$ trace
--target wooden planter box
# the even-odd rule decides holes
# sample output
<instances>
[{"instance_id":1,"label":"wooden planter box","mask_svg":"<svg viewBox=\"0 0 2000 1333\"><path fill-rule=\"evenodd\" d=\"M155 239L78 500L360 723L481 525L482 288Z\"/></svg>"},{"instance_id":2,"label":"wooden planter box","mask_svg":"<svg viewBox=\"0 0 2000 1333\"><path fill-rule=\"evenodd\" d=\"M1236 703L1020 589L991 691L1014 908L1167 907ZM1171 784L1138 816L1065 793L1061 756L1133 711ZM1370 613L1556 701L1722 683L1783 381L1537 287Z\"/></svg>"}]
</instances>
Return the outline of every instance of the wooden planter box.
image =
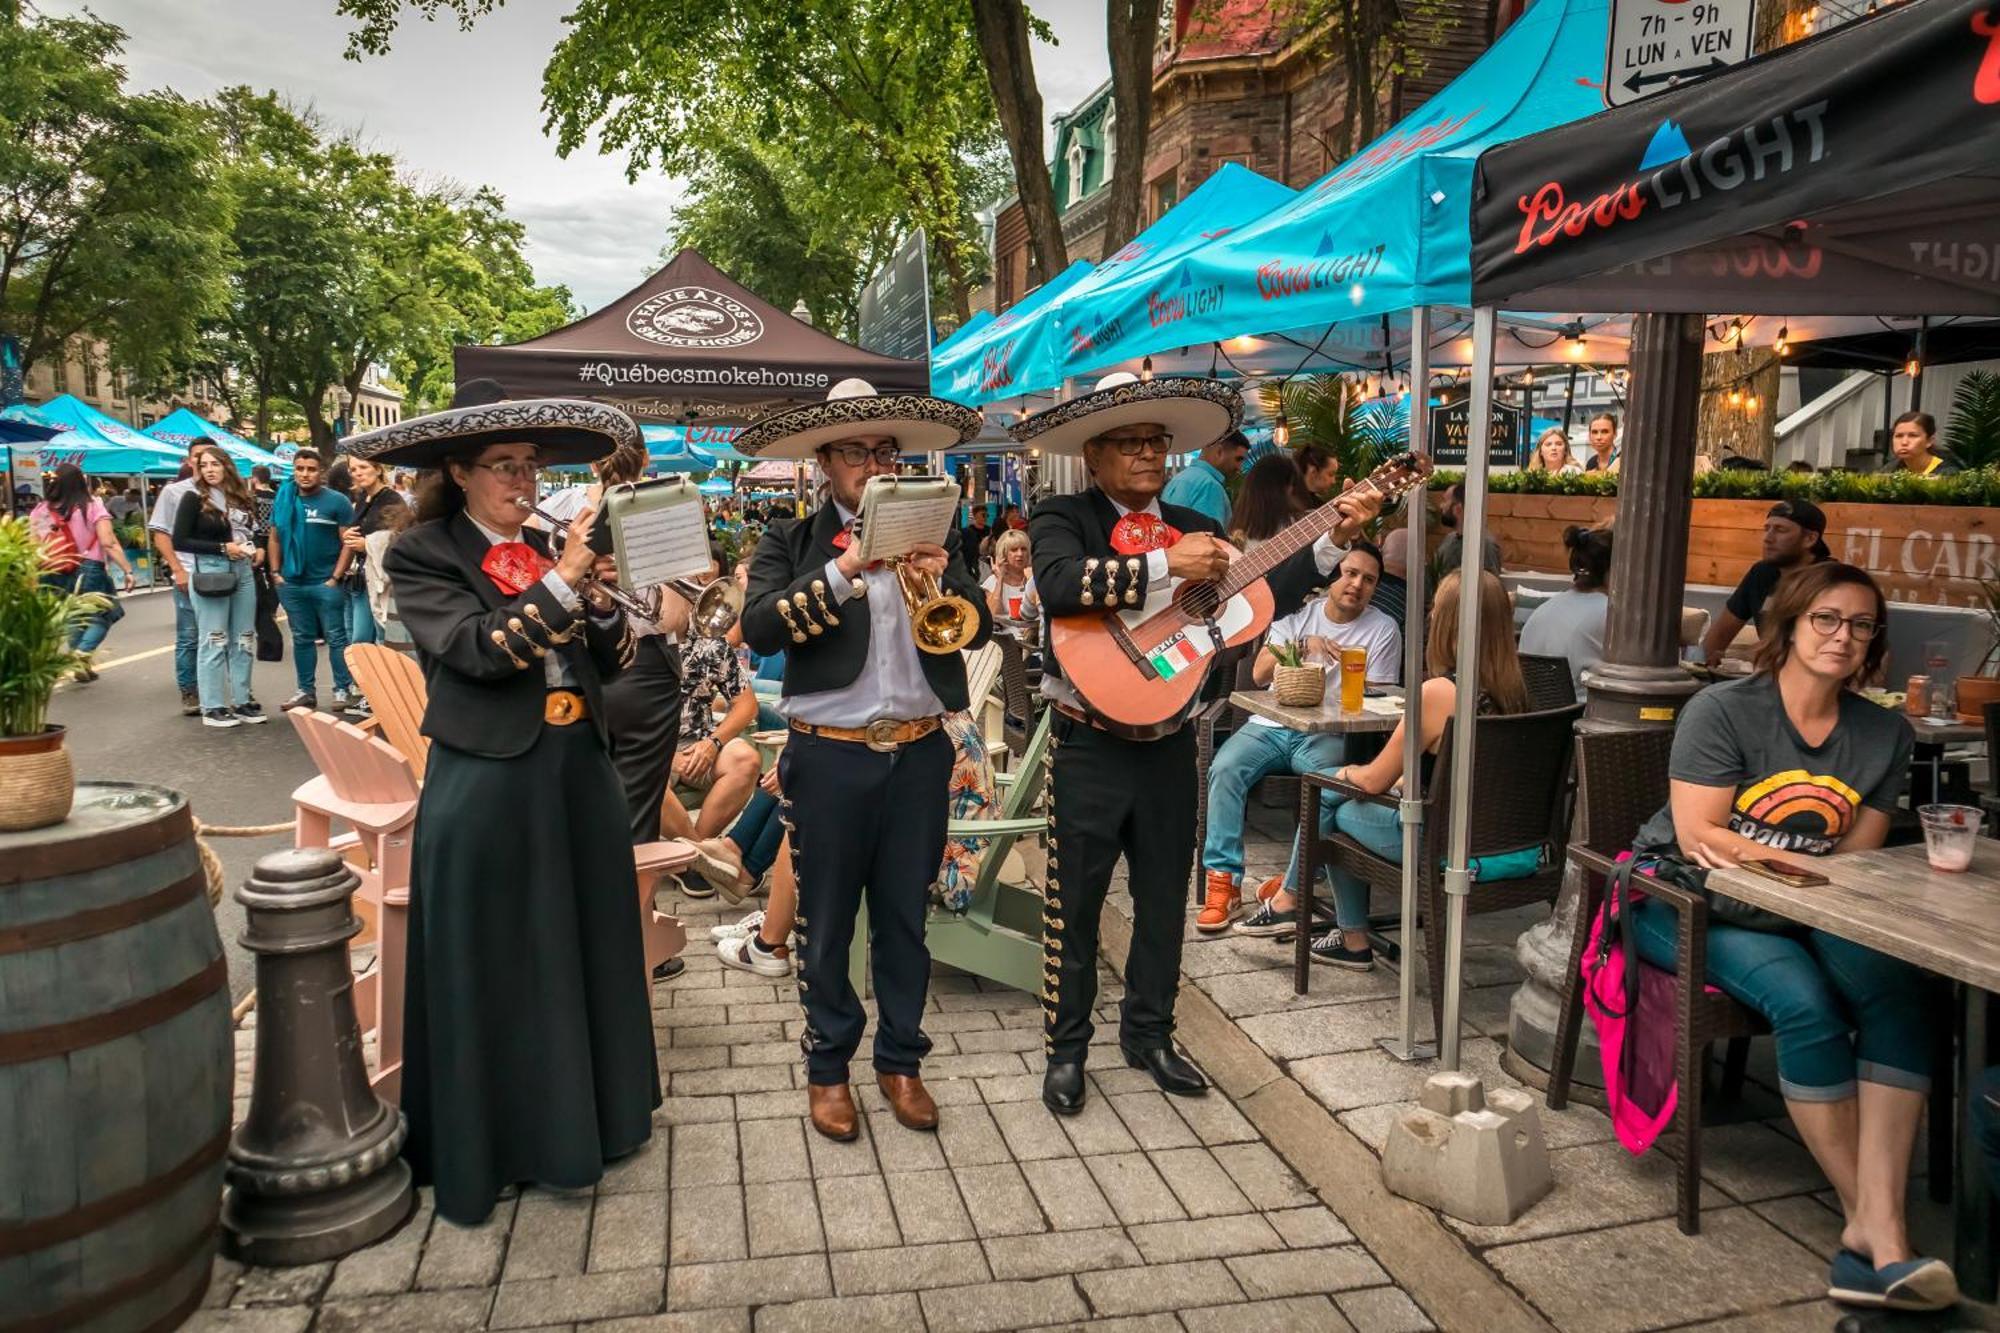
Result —
<instances>
[{"instance_id":1,"label":"wooden planter box","mask_svg":"<svg viewBox=\"0 0 2000 1333\"><path fill-rule=\"evenodd\" d=\"M1981 603L1980 581L2000 577L2000 510L1982 507L1836 503L1823 506L1830 524L1824 538L1835 557L1870 570L1893 601L1970 607ZM1600 526L1616 517L1618 498L1498 494L1489 496L1488 528L1500 540L1506 567L1564 574L1569 567L1561 533L1570 525ZM1733 587L1760 555L1761 532L1772 501L1696 499L1693 504L1686 582Z\"/></svg>"}]
</instances>

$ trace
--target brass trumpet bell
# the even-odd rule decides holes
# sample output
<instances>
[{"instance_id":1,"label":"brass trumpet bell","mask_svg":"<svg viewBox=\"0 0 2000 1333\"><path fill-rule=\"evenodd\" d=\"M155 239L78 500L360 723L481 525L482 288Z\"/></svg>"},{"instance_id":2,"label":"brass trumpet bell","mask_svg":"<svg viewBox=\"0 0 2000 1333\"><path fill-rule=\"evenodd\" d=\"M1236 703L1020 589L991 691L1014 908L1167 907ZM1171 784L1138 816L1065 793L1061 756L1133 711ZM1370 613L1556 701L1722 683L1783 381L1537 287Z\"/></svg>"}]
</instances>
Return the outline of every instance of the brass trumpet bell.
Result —
<instances>
[{"instance_id":1,"label":"brass trumpet bell","mask_svg":"<svg viewBox=\"0 0 2000 1333\"><path fill-rule=\"evenodd\" d=\"M936 576L915 566L907 559L897 559L891 562L896 572L915 642L921 651L940 655L962 650L978 633L977 609L967 599L943 590Z\"/></svg>"},{"instance_id":2,"label":"brass trumpet bell","mask_svg":"<svg viewBox=\"0 0 2000 1333\"><path fill-rule=\"evenodd\" d=\"M670 580L666 586L691 605L689 624L702 637L722 637L737 623L743 608L745 597L732 578L724 574L704 584L686 578Z\"/></svg>"}]
</instances>

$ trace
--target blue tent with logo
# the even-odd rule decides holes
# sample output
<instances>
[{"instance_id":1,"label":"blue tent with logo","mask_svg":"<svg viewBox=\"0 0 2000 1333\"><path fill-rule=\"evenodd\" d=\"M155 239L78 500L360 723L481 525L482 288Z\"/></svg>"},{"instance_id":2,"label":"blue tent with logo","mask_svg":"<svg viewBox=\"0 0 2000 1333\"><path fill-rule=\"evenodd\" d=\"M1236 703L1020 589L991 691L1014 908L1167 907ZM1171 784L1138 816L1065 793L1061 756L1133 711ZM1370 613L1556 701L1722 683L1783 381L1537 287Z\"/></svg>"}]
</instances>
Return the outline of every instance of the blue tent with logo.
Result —
<instances>
[{"instance_id":1,"label":"blue tent with logo","mask_svg":"<svg viewBox=\"0 0 2000 1333\"><path fill-rule=\"evenodd\" d=\"M1184 252L1159 299L1197 292L1199 309L1164 325L1147 320L1140 294L1105 316L1124 319L1116 337L1064 362L1070 374L1233 337L1295 331L1303 347L1334 326L1406 313L1417 306L1471 305L1470 222L1474 166L1484 148L1600 112L1608 25L1608 0L1540 0L1513 23L1473 65L1419 109L1331 172L1262 216Z\"/></svg>"},{"instance_id":2,"label":"blue tent with logo","mask_svg":"<svg viewBox=\"0 0 2000 1333\"><path fill-rule=\"evenodd\" d=\"M933 350L930 365L932 394L974 406L1049 387L1054 381L1053 325L1044 318L1048 308L1062 293L1091 274L1096 266L1081 259L997 316L983 323L973 323Z\"/></svg>"},{"instance_id":3,"label":"blue tent with logo","mask_svg":"<svg viewBox=\"0 0 2000 1333\"><path fill-rule=\"evenodd\" d=\"M246 474L255 466L268 466L276 477L288 476L292 468L289 461L254 443L216 425L187 408L180 408L145 430L143 434L183 452L198 438L206 438L218 444L237 464L239 472Z\"/></svg>"},{"instance_id":4,"label":"blue tent with logo","mask_svg":"<svg viewBox=\"0 0 2000 1333\"><path fill-rule=\"evenodd\" d=\"M81 448L80 465L88 475L174 475L182 465L184 451L150 438L67 393L38 406L37 410L46 421L60 426L66 432L56 440L68 449Z\"/></svg>"}]
</instances>

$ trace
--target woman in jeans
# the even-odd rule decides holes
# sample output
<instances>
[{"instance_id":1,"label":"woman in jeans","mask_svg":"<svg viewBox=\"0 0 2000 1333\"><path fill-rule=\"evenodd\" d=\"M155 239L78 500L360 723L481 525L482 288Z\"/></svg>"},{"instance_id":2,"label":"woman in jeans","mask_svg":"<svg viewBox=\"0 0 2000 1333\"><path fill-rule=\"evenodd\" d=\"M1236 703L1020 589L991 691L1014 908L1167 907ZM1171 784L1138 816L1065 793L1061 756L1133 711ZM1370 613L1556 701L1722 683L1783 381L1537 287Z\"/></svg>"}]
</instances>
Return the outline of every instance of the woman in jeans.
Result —
<instances>
[{"instance_id":1,"label":"woman in jeans","mask_svg":"<svg viewBox=\"0 0 2000 1333\"><path fill-rule=\"evenodd\" d=\"M190 567L190 595L197 621L197 683L204 726L223 728L268 720L250 692L255 643L255 589L253 570L261 555L254 540L255 503L225 451L210 445L195 450L193 461L197 485L182 497L172 532L173 547ZM226 592L206 593L195 582L216 573L226 574L230 585Z\"/></svg>"},{"instance_id":2,"label":"woman in jeans","mask_svg":"<svg viewBox=\"0 0 2000 1333\"><path fill-rule=\"evenodd\" d=\"M366 539L375 532L386 529L393 530L407 524L408 510L400 494L388 486L386 472L369 460L357 458L347 460L352 488L350 497L356 514L353 525L341 530L342 545L351 555L344 586L349 645L379 642L381 637L368 592ZM392 510L403 514L392 517Z\"/></svg>"},{"instance_id":3,"label":"woman in jeans","mask_svg":"<svg viewBox=\"0 0 2000 1333\"><path fill-rule=\"evenodd\" d=\"M1426 645L1426 679L1421 688L1421 734L1425 782L1445 728L1456 707L1461 574L1455 569L1440 582L1431 614ZM1528 700L1513 636L1511 604L1498 577L1482 570L1477 673L1480 713L1514 714L1527 711ZM1335 926L1310 946L1314 961L1363 972L1373 967L1373 953L1366 934L1369 890L1365 880L1337 866L1327 866L1335 897ZM1396 808L1335 796L1322 800L1322 836L1344 833L1380 856L1400 863L1402 856L1402 828ZM1404 776L1404 726L1399 722L1378 755L1368 763L1344 765L1332 772L1336 781L1375 795L1398 789ZM1295 892L1299 884L1300 844L1296 838L1282 888L1236 928L1239 933L1268 936L1278 933L1271 926L1289 920L1296 926ZM1482 867L1488 878L1506 877L1515 867L1506 865ZM1526 874L1536 865L1523 858ZM1516 854L1491 859L1505 862Z\"/></svg>"},{"instance_id":4,"label":"woman in jeans","mask_svg":"<svg viewBox=\"0 0 2000 1333\"><path fill-rule=\"evenodd\" d=\"M111 607L88 618L71 631L71 648L86 655L99 648L115 620L121 617L106 566L107 559L120 567L123 573L122 591L129 593L134 587L135 573L114 532L109 512L101 502L91 497L86 478L77 464L58 464L45 486L44 499L30 514L30 527L37 537L46 543L58 528L65 529L80 561L73 569L45 573L43 582L67 592L98 593L110 599ZM87 661L76 668L75 678L84 684L98 677Z\"/></svg>"},{"instance_id":5,"label":"woman in jeans","mask_svg":"<svg viewBox=\"0 0 2000 1333\"><path fill-rule=\"evenodd\" d=\"M1882 846L1914 748L1909 722L1854 692L1879 669L1887 648L1886 600L1867 572L1848 564L1825 561L1787 574L1765 607L1765 627L1750 677L1709 687L1689 702L1678 721L1670 763L1670 803L1641 830L1635 845L1642 871L1671 856L1701 868L1731 867L1756 856L1808 863L1810 857ZM1839 1196L1845 1222L1827 1293L1835 1300L1908 1309L1941 1309L1956 1301L1955 1277L1943 1261L1916 1256L1907 1237L1904 1191L1915 1137L1925 1106L1939 1011L1923 971L1832 934L1756 914L1724 896L1711 895L1706 951L1707 981L1766 1018L1775 1038L1780 1088L1793 1124ZM1658 968L1674 969L1676 913L1657 901L1640 901L1633 913L1641 956Z\"/></svg>"}]
</instances>

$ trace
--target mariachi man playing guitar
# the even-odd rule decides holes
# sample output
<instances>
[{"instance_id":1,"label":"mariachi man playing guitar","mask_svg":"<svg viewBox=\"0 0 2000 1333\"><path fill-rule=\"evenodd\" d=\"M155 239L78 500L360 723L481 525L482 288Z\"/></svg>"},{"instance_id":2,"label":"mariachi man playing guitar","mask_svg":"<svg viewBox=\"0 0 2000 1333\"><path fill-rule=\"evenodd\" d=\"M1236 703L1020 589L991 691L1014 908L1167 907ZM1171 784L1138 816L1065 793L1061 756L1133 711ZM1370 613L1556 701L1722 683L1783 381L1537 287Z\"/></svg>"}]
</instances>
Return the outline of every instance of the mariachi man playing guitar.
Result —
<instances>
[{"instance_id":1,"label":"mariachi man playing guitar","mask_svg":"<svg viewBox=\"0 0 2000 1333\"><path fill-rule=\"evenodd\" d=\"M1332 573L1348 542L1380 507L1380 495L1359 490L1322 509L1315 540L1301 532L1289 543L1297 550L1225 606L1195 605L1196 617L1174 614L1175 585L1222 583L1235 555L1217 522L1193 510L1160 503L1168 452L1196 450L1238 425L1243 404L1237 390L1214 380L1112 375L1089 394L1031 417L1012 428L1017 439L1047 452L1081 454L1094 484L1080 494L1051 496L1036 504L1030 523L1034 578L1050 623L1051 647L1043 687L1054 706L1048 884L1044 914L1045 1104L1060 1114L1076 1114L1084 1105L1083 1061L1092 1033L1100 911L1118 856L1126 857L1135 918L1120 1025L1120 1047L1129 1066L1145 1069L1164 1091L1185 1096L1206 1093L1206 1079L1172 1044L1186 893L1194 851L1197 792L1195 737L1184 723L1218 647L1254 638L1271 616L1297 608ZM1170 634L1159 633L1160 619L1128 631L1113 610L1133 618L1163 607Z\"/></svg>"}]
</instances>

